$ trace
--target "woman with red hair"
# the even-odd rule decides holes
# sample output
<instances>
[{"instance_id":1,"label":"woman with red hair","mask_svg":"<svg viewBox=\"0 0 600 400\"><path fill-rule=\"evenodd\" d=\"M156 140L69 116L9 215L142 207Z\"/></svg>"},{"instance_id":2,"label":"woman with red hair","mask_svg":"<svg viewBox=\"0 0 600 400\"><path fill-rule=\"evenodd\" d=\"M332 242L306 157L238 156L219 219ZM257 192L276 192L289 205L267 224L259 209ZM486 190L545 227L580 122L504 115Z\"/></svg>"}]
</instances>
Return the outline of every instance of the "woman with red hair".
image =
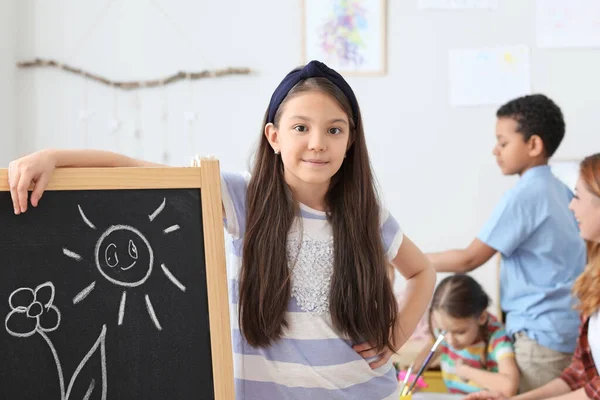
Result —
<instances>
[{"instance_id":1,"label":"woman with red hair","mask_svg":"<svg viewBox=\"0 0 600 400\"><path fill-rule=\"evenodd\" d=\"M573 291L579 300L578 307L581 313L582 321L576 350L571 363L558 378L541 387L514 397L515 400L557 399L587 399L600 400L600 377L598 371L600 367L600 152L584 159L580 166L580 173L576 188L576 194L569 207L573 212L579 224L581 236L587 241L588 263L584 271L578 278L574 285ZM506 398L498 393L486 392L477 392L466 397L467 400L480 399L491 399L498 400Z\"/></svg>"}]
</instances>

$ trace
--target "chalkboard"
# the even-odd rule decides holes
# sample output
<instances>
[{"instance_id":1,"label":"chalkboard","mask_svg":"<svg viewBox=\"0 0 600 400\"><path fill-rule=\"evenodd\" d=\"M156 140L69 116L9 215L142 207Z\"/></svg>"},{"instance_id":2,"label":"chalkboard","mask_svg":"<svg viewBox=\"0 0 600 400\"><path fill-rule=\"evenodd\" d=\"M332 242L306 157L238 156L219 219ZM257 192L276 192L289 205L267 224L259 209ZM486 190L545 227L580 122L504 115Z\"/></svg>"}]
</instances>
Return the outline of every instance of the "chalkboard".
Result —
<instances>
[{"instance_id":1,"label":"chalkboard","mask_svg":"<svg viewBox=\"0 0 600 400\"><path fill-rule=\"evenodd\" d=\"M0 385L3 398L26 399L233 399L233 376L218 166L215 160L203 160L200 168L57 169L39 206L19 215L14 215L5 169L0 171L0 312L5 325L0 331L2 358L0 365Z\"/></svg>"}]
</instances>

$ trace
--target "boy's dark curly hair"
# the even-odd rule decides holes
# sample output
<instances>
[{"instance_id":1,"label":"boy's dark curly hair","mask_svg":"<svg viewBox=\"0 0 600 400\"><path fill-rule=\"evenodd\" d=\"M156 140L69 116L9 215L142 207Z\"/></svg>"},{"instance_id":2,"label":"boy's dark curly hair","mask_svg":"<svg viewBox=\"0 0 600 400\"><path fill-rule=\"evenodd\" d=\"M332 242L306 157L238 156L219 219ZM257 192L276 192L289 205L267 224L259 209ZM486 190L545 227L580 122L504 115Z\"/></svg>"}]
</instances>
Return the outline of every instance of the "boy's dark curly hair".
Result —
<instances>
[{"instance_id":1,"label":"boy's dark curly hair","mask_svg":"<svg viewBox=\"0 0 600 400\"><path fill-rule=\"evenodd\" d=\"M565 134L565 123L561 109L549 98L542 94L534 94L520 97L512 100L501 106L497 111L496 116L499 118L505 117L512 118L518 123L517 131L522 134L525 140L529 140L531 136L536 135L540 137L544 145L546 157L550 158L553 155L559 146Z\"/></svg>"}]
</instances>

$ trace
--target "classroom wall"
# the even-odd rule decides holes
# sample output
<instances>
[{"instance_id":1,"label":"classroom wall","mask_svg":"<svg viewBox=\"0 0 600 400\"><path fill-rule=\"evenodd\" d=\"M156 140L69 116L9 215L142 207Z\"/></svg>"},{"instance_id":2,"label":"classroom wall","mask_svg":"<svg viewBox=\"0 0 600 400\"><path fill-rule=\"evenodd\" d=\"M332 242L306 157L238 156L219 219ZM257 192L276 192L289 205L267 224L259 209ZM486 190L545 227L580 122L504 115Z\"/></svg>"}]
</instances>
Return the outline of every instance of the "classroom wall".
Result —
<instances>
[{"instance_id":1,"label":"classroom wall","mask_svg":"<svg viewBox=\"0 0 600 400\"><path fill-rule=\"evenodd\" d=\"M7 165L10 160L15 157L15 98L16 94L15 89L15 74L14 63L16 59L16 55L15 51L17 44L17 27L16 2L12 1L2 1L0 4L0 121L2 121L2 131L0 134L1 141L0 150L0 165Z\"/></svg>"},{"instance_id":2,"label":"classroom wall","mask_svg":"<svg viewBox=\"0 0 600 400\"><path fill-rule=\"evenodd\" d=\"M116 80L152 79L179 71L232 66L253 68L251 75L179 83L165 88L123 93L50 68L18 71L19 111L17 123L25 138L18 141L18 151L27 152L48 146L105 148L173 165L186 165L194 153L217 156L224 170L243 170L259 132L262 117L273 89L289 70L301 62L301 2L268 0L173 1L56 2L25 0L18 2L21 29L17 38L19 58L50 57ZM468 244L479 230L503 192L515 182L515 177L502 177L491 154L494 142L495 106L456 108L449 106L448 49L459 48L518 45L532 46L531 54L533 91L552 95L563 108L569 130L557 157L576 158L600 149L596 117L600 105L599 50L541 50L534 47L534 1L503 0L496 11L479 10L440 12L425 12L417 8L417 0L389 0L388 5L388 74L380 77L348 76L361 104L371 157L386 203L409 237L427 252ZM474 273L496 301L495 260ZM109 130L110 119L120 119L123 125L115 133ZM186 121L187 112L194 110L199 115L191 124Z\"/></svg>"}]
</instances>

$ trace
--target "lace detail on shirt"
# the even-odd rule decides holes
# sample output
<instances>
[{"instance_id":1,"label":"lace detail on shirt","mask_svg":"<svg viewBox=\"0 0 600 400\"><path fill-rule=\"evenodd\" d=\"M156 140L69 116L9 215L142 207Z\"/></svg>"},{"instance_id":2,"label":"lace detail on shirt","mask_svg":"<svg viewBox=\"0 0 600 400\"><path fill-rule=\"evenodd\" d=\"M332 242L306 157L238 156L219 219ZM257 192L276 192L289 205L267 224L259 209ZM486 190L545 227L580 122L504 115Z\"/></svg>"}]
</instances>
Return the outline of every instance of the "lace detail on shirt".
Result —
<instances>
[{"instance_id":1,"label":"lace detail on shirt","mask_svg":"<svg viewBox=\"0 0 600 400\"><path fill-rule=\"evenodd\" d=\"M292 274L291 285L291 293L296 299L301 309L306 312L320 314L329 313L329 299L331 278L333 271L333 237L326 240L319 240L312 238L304 233L301 238L297 237L288 238L287 249Z\"/></svg>"}]
</instances>

